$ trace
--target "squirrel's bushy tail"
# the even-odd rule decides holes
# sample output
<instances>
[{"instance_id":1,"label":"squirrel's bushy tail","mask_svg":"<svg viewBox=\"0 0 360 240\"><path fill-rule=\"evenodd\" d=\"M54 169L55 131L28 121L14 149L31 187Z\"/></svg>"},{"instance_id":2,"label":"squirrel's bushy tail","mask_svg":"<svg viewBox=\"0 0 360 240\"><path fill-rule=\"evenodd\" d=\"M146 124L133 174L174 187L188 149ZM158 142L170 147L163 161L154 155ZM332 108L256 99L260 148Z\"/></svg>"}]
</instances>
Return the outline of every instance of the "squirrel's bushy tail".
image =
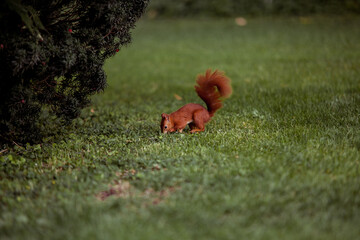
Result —
<instances>
[{"instance_id":1,"label":"squirrel's bushy tail","mask_svg":"<svg viewBox=\"0 0 360 240\"><path fill-rule=\"evenodd\" d=\"M199 75L196 82L199 84L194 87L199 97L206 103L208 111L211 117L212 117L217 110L222 107L222 100L229 97L232 93L232 89L230 83L230 79L225 76L223 72L216 70L212 73L209 68L204 75Z\"/></svg>"}]
</instances>

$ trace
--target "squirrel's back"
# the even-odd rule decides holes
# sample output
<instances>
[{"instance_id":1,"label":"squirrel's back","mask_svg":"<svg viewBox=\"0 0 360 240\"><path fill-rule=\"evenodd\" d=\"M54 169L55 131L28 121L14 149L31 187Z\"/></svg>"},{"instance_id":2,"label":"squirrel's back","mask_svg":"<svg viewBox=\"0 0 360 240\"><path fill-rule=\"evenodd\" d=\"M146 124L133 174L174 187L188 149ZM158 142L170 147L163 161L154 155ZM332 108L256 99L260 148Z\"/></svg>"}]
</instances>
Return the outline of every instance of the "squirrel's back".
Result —
<instances>
[{"instance_id":1,"label":"squirrel's back","mask_svg":"<svg viewBox=\"0 0 360 240\"><path fill-rule=\"evenodd\" d=\"M216 70L212 73L209 68L204 75L199 75L196 82L199 84L194 87L199 97L206 103L208 112L212 117L216 111L222 107L222 100L229 97L232 93L231 80L225 76L223 72Z\"/></svg>"}]
</instances>

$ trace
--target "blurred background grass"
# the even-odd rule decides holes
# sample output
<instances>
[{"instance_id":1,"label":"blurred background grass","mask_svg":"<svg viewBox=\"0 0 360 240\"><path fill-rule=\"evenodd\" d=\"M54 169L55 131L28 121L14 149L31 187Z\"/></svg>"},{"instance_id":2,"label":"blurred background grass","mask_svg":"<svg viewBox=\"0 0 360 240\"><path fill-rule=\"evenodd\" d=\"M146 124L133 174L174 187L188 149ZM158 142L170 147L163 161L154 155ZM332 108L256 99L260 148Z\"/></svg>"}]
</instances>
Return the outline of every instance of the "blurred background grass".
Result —
<instances>
[{"instance_id":1,"label":"blurred background grass","mask_svg":"<svg viewBox=\"0 0 360 240\"><path fill-rule=\"evenodd\" d=\"M252 0L175 0L171 1L163 0L152 0L148 9L149 14L151 17L160 16L172 17L195 16L197 17L202 16L223 17L236 16L253 16L276 15L299 16L319 14L333 14L337 15L352 14L360 14L360 0Z\"/></svg>"}]
</instances>

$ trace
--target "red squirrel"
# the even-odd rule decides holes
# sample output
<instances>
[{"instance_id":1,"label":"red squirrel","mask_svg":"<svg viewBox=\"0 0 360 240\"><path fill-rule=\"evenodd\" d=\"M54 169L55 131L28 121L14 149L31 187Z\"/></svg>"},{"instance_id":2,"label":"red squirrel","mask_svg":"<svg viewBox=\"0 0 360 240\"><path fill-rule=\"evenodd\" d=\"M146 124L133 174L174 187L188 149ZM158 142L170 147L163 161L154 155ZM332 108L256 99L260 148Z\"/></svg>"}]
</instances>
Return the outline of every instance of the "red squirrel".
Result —
<instances>
[{"instance_id":1,"label":"red squirrel","mask_svg":"<svg viewBox=\"0 0 360 240\"><path fill-rule=\"evenodd\" d=\"M204 75L199 75L197 78L197 85L195 85L195 90L200 98L205 102L207 109L199 104L190 103L185 105L176 111L169 114L163 113L161 123L161 132L164 133L173 132L177 131L181 133L188 124L190 128L190 133L200 132L205 130L205 124L211 120L217 110L221 108L223 99L230 97L232 90L230 83L230 79L225 76L223 72L216 70L212 73L209 68Z\"/></svg>"}]
</instances>

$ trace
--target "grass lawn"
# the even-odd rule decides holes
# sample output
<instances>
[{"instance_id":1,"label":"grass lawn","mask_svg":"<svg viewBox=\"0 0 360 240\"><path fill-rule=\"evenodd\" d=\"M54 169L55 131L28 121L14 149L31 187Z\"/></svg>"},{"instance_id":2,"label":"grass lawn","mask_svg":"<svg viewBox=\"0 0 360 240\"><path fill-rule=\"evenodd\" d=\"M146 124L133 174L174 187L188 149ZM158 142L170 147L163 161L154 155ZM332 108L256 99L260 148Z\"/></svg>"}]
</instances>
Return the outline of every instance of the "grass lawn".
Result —
<instances>
[{"instance_id":1,"label":"grass lawn","mask_svg":"<svg viewBox=\"0 0 360 240\"><path fill-rule=\"evenodd\" d=\"M5 239L269 239L359 239L360 231L360 18L318 18L307 19L289 18L250 19L245 27L236 26L233 19L213 20L163 20L141 21L133 34L133 43L122 50L106 63L108 87L103 94L94 96L93 103L66 131L66 136L48 139L42 144L9 150L0 157L0 239ZM202 133L161 135L159 126L162 112L169 113L190 102L201 103L193 88L197 74L205 72L207 68L224 70L232 80L234 92Z\"/></svg>"}]
</instances>

